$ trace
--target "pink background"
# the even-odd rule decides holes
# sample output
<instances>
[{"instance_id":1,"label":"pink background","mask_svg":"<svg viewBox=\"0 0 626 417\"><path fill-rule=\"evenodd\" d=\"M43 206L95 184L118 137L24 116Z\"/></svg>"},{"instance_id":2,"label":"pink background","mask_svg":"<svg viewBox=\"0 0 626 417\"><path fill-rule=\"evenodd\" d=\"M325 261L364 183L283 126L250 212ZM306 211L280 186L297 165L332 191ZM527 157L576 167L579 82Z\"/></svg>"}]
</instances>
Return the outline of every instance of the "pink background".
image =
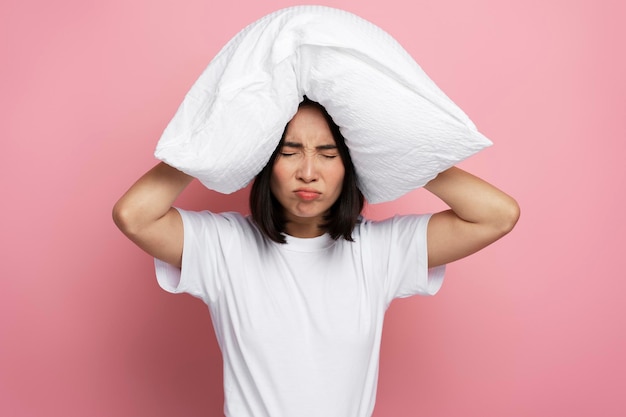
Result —
<instances>
[{"instance_id":1,"label":"pink background","mask_svg":"<svg viewBox=\"0 0 626 417\"><path fill-rule=\"evenodd\" d=\"M483 252L449 266L446 283L438 296L397 301L389 311L384 336L376 416L626 416L625 223L624 217L626 112L625 3L620 0L458 0L378 1L339 0L321 2L357 13L391 32L496 145L462 164L517 197L523 216L514 232ZM172 296L158 289L151 260L122 236L111 223L111 206L133 181L155 163L152 152L159 136L193 81L220 47L242 27L269 12L299 2L281 1L134 0L4 0L0 6L0 107L3 146L0 155L2 290L0 294L0 416L221 416L221 359L204 304L188 296ZM246 210L246 191L223 197L194 184L179 200L183 207ZM441 207L421 190L394 202L367 208L371 217L432 210Z\"/></svg>"}]
</instances>

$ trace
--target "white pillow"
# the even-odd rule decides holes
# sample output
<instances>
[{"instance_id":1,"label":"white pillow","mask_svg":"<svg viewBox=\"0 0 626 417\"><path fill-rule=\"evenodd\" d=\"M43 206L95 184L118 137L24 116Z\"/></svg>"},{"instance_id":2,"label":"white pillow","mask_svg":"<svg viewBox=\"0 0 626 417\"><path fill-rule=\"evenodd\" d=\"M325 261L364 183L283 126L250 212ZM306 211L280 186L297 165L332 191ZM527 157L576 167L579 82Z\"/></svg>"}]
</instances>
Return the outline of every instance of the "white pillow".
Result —
<instances>
[{"instance_id":1,"label":"white pillow","mask_svg":"<svg viewBox=\"0 0 626 417\"><path fill-rule=\"evenodd\" d=\"M352 156L361 190L370 203L389 201L425 184L439 173L491 144L475 127L469 118L436 86L411 57L391 36L373 24L345 11L321 6L296 6L274 12L246 27L219 52L190 90L160 139L155 152L157 158L197 178L207 187L223 193L230 193L246 186L265 165L278 143L286 124L293 116L304 95L323 105L340 128Z\"/></svg>"}]
</instances>

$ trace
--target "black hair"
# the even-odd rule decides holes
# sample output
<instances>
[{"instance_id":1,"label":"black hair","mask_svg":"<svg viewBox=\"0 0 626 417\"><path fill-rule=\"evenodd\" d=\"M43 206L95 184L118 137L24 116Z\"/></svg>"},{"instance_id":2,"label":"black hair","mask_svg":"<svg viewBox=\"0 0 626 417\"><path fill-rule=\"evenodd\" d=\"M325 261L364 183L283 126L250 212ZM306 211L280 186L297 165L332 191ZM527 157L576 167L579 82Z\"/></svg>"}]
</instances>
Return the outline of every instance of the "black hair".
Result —
<instances>
[{"instance_id":1,"label":"black hair","mask_svg":"<svg viewBox=\"0 0 626 417\"><path fill-rule=\"evenodd\" d=\"M356 173L345 140L338 127L326 110L321 104L310 100L305 96L299 107L313 107L319 109L327 122L335 142L345 170L341 194L324 217L324 223L318 226L327 232L335 240L341 237L349 241L353 241L352 232L359 219L365 200L363 195L357 185ZM287 125L277 146L266 165L256 177L251 189L249 201L252 218L264 235L274 241L280 243L286 243L284 235L286 221L284 209L275 197L271 191L270 184L273 166L283 144Z\"/></svg>"}]
</instances>

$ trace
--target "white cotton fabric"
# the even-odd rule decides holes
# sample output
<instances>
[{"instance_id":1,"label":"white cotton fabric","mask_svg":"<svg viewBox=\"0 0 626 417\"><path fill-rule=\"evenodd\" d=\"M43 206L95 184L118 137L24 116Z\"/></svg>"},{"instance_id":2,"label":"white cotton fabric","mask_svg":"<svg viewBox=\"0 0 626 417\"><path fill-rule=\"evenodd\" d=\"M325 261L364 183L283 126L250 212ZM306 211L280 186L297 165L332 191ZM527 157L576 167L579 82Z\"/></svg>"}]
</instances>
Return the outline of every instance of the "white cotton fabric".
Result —
<instances>
[{"instance_id":1,"label":"white cotton fabric","mask_svg":"<svg viewBox=\"0 0 626 417\"><path fill-rule=\"evenodd\" d=\"M155 260L158 282L165 290L176 293L185 292L201 299L208 305L224 363L225 416L233 417L370 417L373 411L376 394L381 336L385 311L394 298L417 294L432 295L441 288L445 267L427 269L426 232L429 216L402 216L380 222L364 221L355 228L353 235L355 241L333 240L327 235L309 239L301 239L287 236L287 244L279 244L264 238L250 219L235 213L217 214L179 210L183 219L184 231L184 248L181 270L159 260Z\"/></svg>"},{"instance_id":2,"label":"white cotton fabric","mask_svg":"<svg viewBox=\"0 0 626 417\"><path fill-rule=\"evenodd\" d=\"M199 179L206 187L225 193L233 192L247 185L268 161L279 140L287 122L291 119L304 95L323 105L340 128L348 146L356 169L359 185L367 200L372 203L392 200L411 190L422 186L439 173L491 144L477 129L465 113L440 90L399 43L377 26L349 12L322 6L297 6L274 12L249 25L226 44L194 84L158 142L155 154L157 158Z\"/></svg>"}]
</instances>

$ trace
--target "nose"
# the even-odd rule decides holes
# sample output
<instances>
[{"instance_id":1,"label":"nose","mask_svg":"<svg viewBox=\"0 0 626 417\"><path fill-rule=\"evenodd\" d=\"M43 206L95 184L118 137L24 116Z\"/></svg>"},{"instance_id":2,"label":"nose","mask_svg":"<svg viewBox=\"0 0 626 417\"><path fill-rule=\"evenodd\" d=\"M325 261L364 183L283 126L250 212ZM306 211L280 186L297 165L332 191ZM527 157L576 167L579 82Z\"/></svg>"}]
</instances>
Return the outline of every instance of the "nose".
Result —
<instances>
[{"instance_id":1,"label":"nose","mask_svg":"<svg viewBox=\"0 0 626 417\"><path fill-rule=\"evenodd\" d=\"M306 183L315 182L318 178L318 170L316 164L316 160L315 155L305 155L301 158L296 174L298 179Z\"/></svg>"}]
</instances>

